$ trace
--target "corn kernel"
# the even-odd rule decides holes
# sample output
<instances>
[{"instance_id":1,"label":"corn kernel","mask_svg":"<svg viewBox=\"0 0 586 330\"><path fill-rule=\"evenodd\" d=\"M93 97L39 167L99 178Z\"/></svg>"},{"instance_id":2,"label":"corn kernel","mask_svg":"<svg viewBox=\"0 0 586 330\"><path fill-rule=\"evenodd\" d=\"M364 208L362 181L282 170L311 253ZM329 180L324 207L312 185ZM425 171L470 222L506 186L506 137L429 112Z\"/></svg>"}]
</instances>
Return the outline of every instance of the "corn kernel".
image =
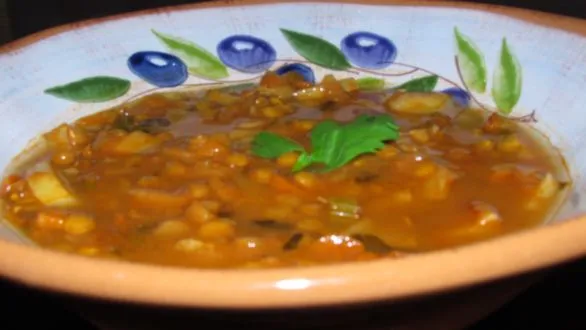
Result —
<instances>
[{"instance_id":1,"label":"corn kernel","mask_svg":"<svg viewBox=\"0 0 586 330\"><path fill-rule=\"evenodd\" d=\"M399 153L399 151L396 147L392 146L387 146L378 151L377 154L380 158L387 159L393 158L395 156Z\"/></svg>"},{"instance_id":2,"label":"corn kernel","mask_svg":"<svg viewBox=\"0 0 586 330\"><path fill-rule=\"evenodd\" d=\"M475 145L475 150L478 152L489 152L493 150L494 150L494 142L490 140L484 140L477 142Z\"/></svg>"},{"instance_id":3,"label":"corn kernel","mask_svg":"<svg viewBox=\"0 0 586 330\"><path fill-rule=\"evenodd\" d=\"M228 164L232 167L245 167L249 162L248 157L242 154L233 154L229 156L227 160Z\"/></svg>"},{"instance_id":4,"label":"corn kernel","mask_svg":"<svg viewBox=\"0 0 586 330\"><path fill-rule=\"evenodd\" d=\"M61 216L42 212L40 212L37 216L35 223L36 226L42 229L61 229L64 223L64 219Z\"/></svg>"},{"instance_id":5,"label":"corn kernel","mask_svg":"<svg viewBox=\"0 0 586 330\"><path fill-rule=\"evenodd\" d=\"M498 143L497 147L499 151L506 152L514 152L519 150L522 146L517 136L513 135L508 135Z\"/></svg>"},{"instance_id":6,"label":"corn kernel","mask_svg":"<svg viewBox=\"0 0 586 330\"><path fill-rule=\"evenodd\" d=\"M71 165L76 161L76 156L74 152L69 150L62 150L54 153L51 158L52 163L56 165L66 166Z\"/></svg>"},{"instance_id":7,"label":"corn kernel","mask_svg":"<svg viewBox=\"0 0 586 330\"><path fill-rule=\"evenodd\" d=\"M88 233L92 231L96 227L94 220L88 216L79 214L73 214L68 216L64 223L64 230L68 233L74 235L80 235Z\"/></svg>"},{"instance_id":8,"label":"corn kernel","mask_svg":"<svg viewBox=\"0 0 586 330\"><path fill-rule=\"evenodd\" d=\"M96 247L83 247L78 250L78 252L79 254L87 256L94 256L100 253L100 249Z\"/></svg>"},{"instance_id":9,"label":"corn kernel","mask_svg":"<svg viewBox=\"0 0 586 330\"><path fill-rule=\"evenodd\" d=\"M313 188L317 184L317 180L314 174L307 172L300 172L295 174L294 178L297 183L302 186L306 188Z\"/></svg>"},{"instance_id":10,"label":"corn kernel","mask_svg":"<svg viewBox=\"0 0 586 330\"><path fill-rule=\"evenodd\" d=\"M232 182L227 182L229 181L219 179L214 177L214 178L210 179L209 182L210 187L215 194L223 201L230 201L235 199L239 197L242 193L236 185Z\"/></svg>"},{"instance_id":11,"label":"corn kernel","mask_svg":"<svg viewBox=\"0 0 586 330\"><path fill-rule=\"evenodd\" d=\"M209 211L213 213L218 213L221 207L221 203L219 201L211 200L203 200L205 201L201 201L201 205Z\"/></svg>"},{"instance_id":12,"label":"corn kernel","mask_svg":"<svg viewBox=\"0 0 586 330\"><path fill-rule=\"evenodd\" d=\"M420 177L426 177L434 173L436 169L436 165L430 162L425 162L417 165L414 172L415 176Z\"/></svg>"},{"instance_id":13,"label":"corn kernel","mask_svg":"<svg viewBox=\"0 0 586 330\"><path fill-rule=\"evenodd\" d=\"M269 183L273 174L272 170L266 169L257 169L251 173L252 178L258 183L267 184Z\"/></svg>"},{"instance_id":14,"label":"corn kernel","mask_svg":"<svg viewBox=\"0 0 586 330\"><path fill-rule=\"evenodd\" d=\"M79 146L83 146L89 143L90 140L87 134L83 128L75 126L69 126L68 129L68 139L70 144L75 147Z\"/></svg>"},{"instance_id":15,"label":"corn kernel","mask_svg":"<svg viewBox=\"0 0 586 330\"><path fill-rule=\"evenodd\" d=\"M413 141L414 141L418 143L425 143L429 142L430 138L428 131L425 129L414 129L409 131L409 134Z\"/></svg>"},{"instance_id":16,"label":"corn kernel","mask_svg":"<svg viewBox=\"0 0 586 330\"><path fill-rule=\"evenodd\" d=\"M198 233L200 238L211 240L220 240L232 238L235 234L235 230L234 226L230 223L225 221L214 221L203 224L199 229Z\"/></svg>"},{"instance_id":17,"label":"corn kernel","mask_svg":"<svg viewBox=\"0 0 586 330\"><path fill-rule=\"evenodd\" d=\"M311 120L297 120L293 122L293 127L296 129L303 131L308 131L312 129L316 124L316 122Z\"/></svg>"},{"instance_id":18,"label":"corn kernel","mask_svg":"<svg viewBox=\"0 0 586 330\"><path fill-rule=\"evenodd\" d=\"M189 226L181 220L168 220L163 222L157 226L153 233L155 235L161 237L180 236L185 234L189 232Z\"/></svg>"},{"instance_id":19,"label":"corn kernel","mask_svg":"<svg viewBox=\"0 0 586 330\"><path fill-rule=\"evenodd\" d=\"M284 113L280 108L272 106L269 106L262 109L262 113L265 117L270 118L278 118L284 115Z\"/></svg>"},{"instance_id":20,"label":"corn kernel","mask_svg":"<svg viewBox=\"0 0 586 330\"><path fill-rule=\"evenodd\" d=\"M201 203L196 201L194 202L186 209L185 214L186 218L191 221L197 223L203 223L209 221L215 217L214 214L204 207Z\"/></svg>"},{"instance_id":21,"label":"corn kernel","mask_svg":"<svg viewBox=\"0 0 586 330\"><path fill-rule=\"evenodd\" d=\"M283 105L283 101L281 100L277 97L270 97L269 102L272 105Z\"/></svg>"},{"instance_id":22,"label":"corn kernel","mask_svg":"<svg viewBox=\"0 0 586 330\"><path fill-rule=\"evenodd\" d=\"M208 196L210 192L210 188L207 185L203 184L191 184L188 189L191 196L192 197L196 199L200 199L204 198Z\"/></svg>"},{"instance_id":23,"label":"corn kernel","mask_svg":"<svg viewBox=\"0 0 586 330\"><path fill-rule=\"evenodd\" d=\"M392 193L391 196L392 199L395 203L404 204L410 203L413 199L413 195L409 189L402 189L404 190L399 190Z\"/></svg>"},{"instance_id":24,"label":"corn kernel","mask_svg":"<svg viewBox=\"0 0 586 330\"><path fill-rule=\"evenodd\" d=\"M293 166L297 161L298 157L298 153L294 152L289 152L281 155L277 160L277 164L282 167L293 167Z\"/></svg>"},{"instance_id":25,"label":"corn kernel","mask_svg":"<svg viewBox=\"0 0 586 330\"><path fill-rule=\"evenodd\" d=\"M183 239L176 242L174 246L177 250L184 252L191 252L196 251L204 247L205 245L206 244L198 240L189 238L191 239Z\"/></svg>"},{"instance_id":26,"label":"corn kernel","mask_svg":"<svg viewBox=\"0 0 586 330\"><path fill-rule=\"evenodd\" d=\"M269 122L265 120L253 120L251 121L247 121L240 123L237 127L241 129L249 130L254 129L258 129L264 127Z\"/></svg>"},{"instance_id":27,"label":"corn kernel","mask_svg":"<svg viewBox=\"0 0 586 330\"><path fill-rule=\"evenodd\" d=\"M402 141L397 141L396 145L401 151L409 153L414 153L418 151L419 149L417 146L410 142L409 141L401 140Z\"/></svg>"},{"instance_id":28,"label":"corn kernel","mask_svg":"<svg viewBox=\"0 0 586 330\"><path fill-rule=\"evenodd\" d=\"M176 176L178 177L185 176L187 172L187 167L181 163L175 161L171 161L167 163L166 164L164 170L164 174L171 176Z\"/></svg>"},{"instance_id":29,"label":"corn kernel","mask_svg":"<svg viewBox=\"0 0 586 330\"><path fill-rule=\"evenodd\" d=\"M209 140L208 136L202 135L198 135L189 139L189 149L194 150L206 144Z\"/></svg>"}]
</instances>

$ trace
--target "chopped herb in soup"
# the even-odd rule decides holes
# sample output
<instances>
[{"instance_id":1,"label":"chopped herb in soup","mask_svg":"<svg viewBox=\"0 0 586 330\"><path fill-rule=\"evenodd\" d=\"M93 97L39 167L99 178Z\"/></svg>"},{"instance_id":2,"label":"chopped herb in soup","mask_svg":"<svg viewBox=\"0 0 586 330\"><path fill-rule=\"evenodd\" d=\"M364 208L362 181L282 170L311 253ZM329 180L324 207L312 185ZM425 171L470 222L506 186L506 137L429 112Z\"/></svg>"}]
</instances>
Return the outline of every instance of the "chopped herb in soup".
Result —
<instances>
[{"instance_id":1,"label":"chopped herb in soup","mask_svg":"<svg viewBox=\"0 0 586 330\"><path fill-rule=\"evenodd\" d=\"M281 76L268 72L256 86L187 91L147 95L121 107L101 112L59 126L42 136L39 151L5 177L1 188L4 216L40 246L83 255L157 264L205 268L258 268L313 265L397 257L470 243L539 225L551 215L566 184L562 159L525 124L480 109L459 107L447 94L397 91L361 91L354 79L338 79L328 75L314 87L292 72Z\"/></svg>"}]
</instances>

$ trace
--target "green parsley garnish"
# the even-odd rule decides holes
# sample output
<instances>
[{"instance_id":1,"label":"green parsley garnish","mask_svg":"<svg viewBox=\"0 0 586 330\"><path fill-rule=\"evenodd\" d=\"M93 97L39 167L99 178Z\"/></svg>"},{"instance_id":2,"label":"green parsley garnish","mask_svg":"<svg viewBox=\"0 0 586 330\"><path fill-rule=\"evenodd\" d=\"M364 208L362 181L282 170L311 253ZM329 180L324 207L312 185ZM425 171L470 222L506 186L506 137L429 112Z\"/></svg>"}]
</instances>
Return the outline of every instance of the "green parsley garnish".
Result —
<instances>
[{"instance_id":1,"label":"green parsley garnish","mask_svg":"<svg viewBox=\"0 0 586 330\"><path fill-rule=\"evenodd\" d=\"M274 159L288 152L300 152L300 156L293 168L294 172L300 171L312 164L324 164L324 171L330 171L343 166L358 156L367 153L372 153L383 147L385 141L396 140L399 135L399 128L394 122L390 115L385 114L381 115L360 115L351 122L346 124L340 124L330 120L323 121L314 127L310 134L311 146L312 151L308 152L298 143L288 138L269 132L262 132L256 135L252 144L252 153L263 158Z\"/></svg>"}]
</instances>

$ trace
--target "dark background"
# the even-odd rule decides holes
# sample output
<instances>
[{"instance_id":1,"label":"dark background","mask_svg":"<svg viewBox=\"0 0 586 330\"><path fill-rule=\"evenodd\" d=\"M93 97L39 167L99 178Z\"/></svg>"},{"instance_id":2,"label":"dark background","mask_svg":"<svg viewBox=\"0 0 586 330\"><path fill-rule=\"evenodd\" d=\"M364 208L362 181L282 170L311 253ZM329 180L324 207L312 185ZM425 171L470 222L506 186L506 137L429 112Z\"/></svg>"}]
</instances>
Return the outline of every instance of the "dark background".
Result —
<instances>
[{"instance_id":1,"label":"dark background","mask_svg":"<svg viewBox=\"0 0 586 330\"><path fill-rule=\"evenodd\" d=\"M586 296L586 258L557 268L543 280L537 283L524 293L498 311L469 330L528 329L539 327L556 330L586 329L586 318L582 317L584 307L581 299ZM183 0L104 0L97 1L69 0L0 0L0 44L54 26L75 21L142 9L194 2ZM5 327L9 329L55 326L61 327L68 326L73 329L88 330L93 328L78 316L64 307L51 295L15 285L6 281L0 280L0 298L4 303L3 313L0 314L0 321L4 325L11 321L19 325ZM483 1L470 1L507 5L539 10L586 19L586 0L541 0L485 0Z\"/></svg>"}]
</instances>

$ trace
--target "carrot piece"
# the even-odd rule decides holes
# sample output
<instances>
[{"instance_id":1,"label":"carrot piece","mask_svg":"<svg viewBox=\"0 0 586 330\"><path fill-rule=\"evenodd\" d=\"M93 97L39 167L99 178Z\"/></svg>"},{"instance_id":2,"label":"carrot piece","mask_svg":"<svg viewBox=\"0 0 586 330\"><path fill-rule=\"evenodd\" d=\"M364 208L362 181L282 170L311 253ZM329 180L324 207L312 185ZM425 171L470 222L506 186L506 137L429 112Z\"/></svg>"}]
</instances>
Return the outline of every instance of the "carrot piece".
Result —
<instances>
[{"instance_id":1,"label":"carrot piece","mask_svg":"<svg viewBox=\"0 0 586 330\"><path fill-rule=\"evenodd\" d=\"M277 174L273 174L269 182L271 187L278 191L291 193L297 195L303 196L307 194L292 182L286 178Z\"/></svg>"}]
</instances>

